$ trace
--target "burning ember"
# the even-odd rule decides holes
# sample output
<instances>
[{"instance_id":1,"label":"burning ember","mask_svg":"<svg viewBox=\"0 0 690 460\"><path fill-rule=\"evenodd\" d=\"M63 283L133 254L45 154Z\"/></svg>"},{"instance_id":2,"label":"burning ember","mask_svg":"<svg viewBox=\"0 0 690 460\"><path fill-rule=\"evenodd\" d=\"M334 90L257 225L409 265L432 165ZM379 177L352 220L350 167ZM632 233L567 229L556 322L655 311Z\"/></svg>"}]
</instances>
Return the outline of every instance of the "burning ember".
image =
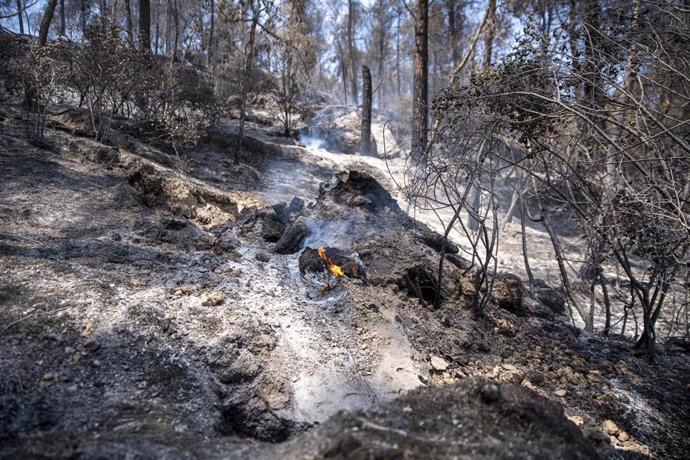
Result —
<instances>
[{"instance_id":1,"label":"burning ember","mask_svg":"<svg viewBox=\"0 0 690 460\"><path fill-rule=\"evenodd\" d=\"M356 256L345 254L342 250L321 246L317 248L306 247L300 256L299 261L299 270L303 277L313 282L317 282L322 285L320 292L323 293L331 290L337 287L340 280L346 277L350 279L357 279L363 282L366 278L366 274L365 269L359 260L355 258Z\"/></svg>"},{"instance_id":2,"label":"burning ember","mask_svg":"<svg viewBox=\"0 0 690 460\"><path fill-rule=\"evenodd\" d=\"M319 257L325 261L328 269L333 276L337 278L342 276L345 274L342 268L334 263L326 254L326 250L322 245L318 249L318 253Z\"/></svg>"}]
</instances>

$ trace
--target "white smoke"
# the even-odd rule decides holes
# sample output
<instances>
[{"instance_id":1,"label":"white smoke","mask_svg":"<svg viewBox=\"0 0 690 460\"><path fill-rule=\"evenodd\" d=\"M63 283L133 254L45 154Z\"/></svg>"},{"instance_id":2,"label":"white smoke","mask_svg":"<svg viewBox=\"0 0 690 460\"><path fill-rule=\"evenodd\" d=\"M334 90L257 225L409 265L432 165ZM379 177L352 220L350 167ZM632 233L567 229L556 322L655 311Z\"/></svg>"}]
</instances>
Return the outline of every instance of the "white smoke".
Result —
<instances>
[{"instance_id":1,"label":"white smoke","mask_svg":"<svg viewBox=\"0 0 690 460\"><path fill-rule=\"evenodd\" d=\"M320 137L316 136L305 135L300 135L299 142L303 144L307 149L311 150L315 150L324 149L327 145L326 140Z\"/></svg>"}]
</instances>

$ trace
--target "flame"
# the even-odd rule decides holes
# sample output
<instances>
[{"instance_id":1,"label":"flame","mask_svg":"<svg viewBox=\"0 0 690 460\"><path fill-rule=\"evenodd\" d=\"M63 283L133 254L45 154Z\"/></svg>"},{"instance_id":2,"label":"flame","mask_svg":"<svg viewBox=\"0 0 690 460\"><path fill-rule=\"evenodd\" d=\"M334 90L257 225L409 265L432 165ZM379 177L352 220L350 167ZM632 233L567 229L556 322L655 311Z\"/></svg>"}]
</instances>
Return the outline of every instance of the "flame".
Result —
<instances>
[{"instance_id":1,"label":"flame","mask_svg":"<svg viewBox=\"0 0 690 460\"><path fill-rule=\"evenodd\" d=\"M336 277L340 277L344 275L344 272L341 267L337 265L326 255L326 249L321 245L318 249L318 255L328 264L328 269L332 275Z\"/></svg>"}]
</instances>

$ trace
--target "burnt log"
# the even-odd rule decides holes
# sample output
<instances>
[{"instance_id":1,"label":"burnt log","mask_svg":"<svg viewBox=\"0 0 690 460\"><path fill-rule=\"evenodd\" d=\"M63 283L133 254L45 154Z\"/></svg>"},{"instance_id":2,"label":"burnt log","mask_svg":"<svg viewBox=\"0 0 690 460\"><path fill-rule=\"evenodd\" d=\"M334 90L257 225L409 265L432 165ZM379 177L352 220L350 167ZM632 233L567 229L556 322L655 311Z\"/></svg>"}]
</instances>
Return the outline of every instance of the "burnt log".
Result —
<instances>
[{"instance_id":1,"label":"burnt log","mask_svg":"<svg viewBox=\"0 0 690 460\"><path fill-rule=\"evenodd\" d=\"M275 252L279 254L294 254L300 250L304 241L311 233L309 226L301 219L297 219L293 224L286 228L279 240L276 242Z\"/></svg>"},{"instance_id":2,"label":"burnt log","mask_svg":"<svg viewBox=\"0 0 690 460\"><path fill-rule=\"evenodd\" d=\"M443 246L444 237L440 234L432 231L428 231L426 232L421 232L418 236L418 240L422 243L440 253ZM444 251L445 254L458 254L459 250L458 246L448 239L446 239Z\"/></svg>"}]
</instances>

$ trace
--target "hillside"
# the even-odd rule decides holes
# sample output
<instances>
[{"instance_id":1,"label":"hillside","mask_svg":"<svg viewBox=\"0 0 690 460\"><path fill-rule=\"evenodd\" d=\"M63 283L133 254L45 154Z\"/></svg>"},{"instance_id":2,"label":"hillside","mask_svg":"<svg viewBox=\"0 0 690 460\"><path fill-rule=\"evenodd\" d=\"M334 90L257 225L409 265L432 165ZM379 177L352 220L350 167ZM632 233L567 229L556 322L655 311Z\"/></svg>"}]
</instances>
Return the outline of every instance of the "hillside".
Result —
<instances>
[{"instance_id":1,"label":"hillside","mask_svg":"<svg viewBox=\"0 0 690 460\"><path fill-rule=\"evenodd\" d=\"M686 424L690 416L690 361L681 348L661 345L653 360L630 352L631 343L621 338L582 335L562 312L546 307L512 274L498 276L491 301L481 316L472 309L472 271L450 244L442 286L435 283L441 236L410 217L381 160L305 148L271 134L275 130L251 123L240 166L232 164L233 126L224 126L202 138L198 146L179 155L123 125L115 142L105 146L89 137L84 112L70 106L52 110L44 143L38 147L25 140L18 108L4 105L0 120L0 458L191 458L415 458L426 457L683 458L690 448ZM331 276L315 250L324 245L327 257L345 270L344 277ZM438 291L442 300L439 308L431 306Z\"/></svg>"}]
</instances>

